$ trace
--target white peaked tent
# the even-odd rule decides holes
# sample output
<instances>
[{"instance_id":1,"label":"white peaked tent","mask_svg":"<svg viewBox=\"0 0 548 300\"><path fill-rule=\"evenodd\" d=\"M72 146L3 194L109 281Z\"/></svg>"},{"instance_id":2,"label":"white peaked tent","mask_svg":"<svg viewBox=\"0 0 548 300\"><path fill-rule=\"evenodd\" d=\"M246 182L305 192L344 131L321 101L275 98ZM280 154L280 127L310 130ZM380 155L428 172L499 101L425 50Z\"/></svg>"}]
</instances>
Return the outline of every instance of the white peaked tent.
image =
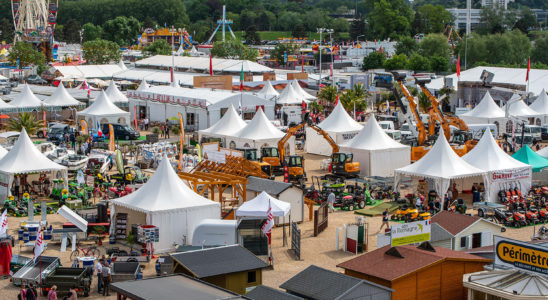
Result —
<instances>
[{"instance_id":1,"label":"white peaked tent","mask_svg":"<svg viewBox=\"0 0 548 300\"><path fill-rule=\"evenodd\" d=\"M62 107L77 106L83 105L84 104L78 101L68 93L63 84L59 84L54 93L48 98L43 101L46 104L50 106L60 108Z\"/></svg>"},{"instance_id":2,"label":"white peaked tent","mask_svg":"<svg viewBox=\"0 0 548 300\"><path fill-rule=\"evenodd\" d=\"M545 147L536 152L538 154L545 158L548 158L548 146L545 146Z\"/></svg>"},{"instance_id":3,"label":"white peaked tent","mask_svg":"<svg viewBox=\"0 0 548 300\"><path fill-rule=\"evenodd\" d=\"M117 87L114 81L112 80L111 80L109 85L107 89L106 88L106 93L110 100L114 103L128 103L128 99Z\"/></svg>"},{"instance_id":4,"label":"white peaked tent","mask_svg":"<svg viewBox=\"0 0 548 300\"><path fill-rule=\"evenodd\" d=\"M85 109L75 114L79 123L81 119L85 119L91 129L92 128L97 129L98 124L107 123L112 123L127 124L129 121L130 113L123 110L114 105L110 100L104 91L101 91L100 94L90 106Z\"/></svg>"},{"instance_id":5,"label":"white peaked tent","mask_svg":"<svg viewBox=\"0 0 548 300\"><path fill-rule=\"evenodd\" d=\"M519 182L522 190L528 191L531 186L532 174L532 167L515 159L503 151L497 144L490 131L486 131L476 146L472 150L461 158L471 165L487 172L488 176L485 182L485 188L487 192L487 201L492 202L497 202L497 194L506 183L514 183ZM465 184L465 186L471 186L471 184Z\"/></svg>"},{"instance_id":6,"label":"white peaked tent","mask_svg":"<svg viewBox=\"0 0 548 300\"><path fill-rule=\"evenodd\" d=\"M168 86L173 87L180 88L180 85L179 84L175 79L174 77L174 81L170 83L170 85Z\"/></svg>"},{"instance_id":7,"label":"white peaked tent","mask_svg":"<svg viewBox=\"0 0 548 300\"><path fill-rule=\"evenodd\" d=\"M450 180L482 176L485 183L487 172L471 165L456 154L450 146L442 132L440 132L436 142L430 151L419 160L412 164L395 170L395 187L398 187L402 177L407 176L419 178L425 178L433 180L436 193L442 197L447 191L450 185Z\"/></svg>"},{"instance_id":8,"label":"white peaked tent","mask_svg":"<svg viewBox=\"0 0 548 300\"><path fill-rule=\"evenodd\" d=\"M343 144L358 134L360 130L364 127L350 117L342 105L340 100L330 115L320 123L317 126L327 132L332 139L339 145ZM332 154L332 148L326 140L321 135L311 128L306 128L306 136L305 149L307 153L329 156Z\"/></svg>"},{"instance_id":9,"label":"white peaked tent","mask_svg":"<svg viewBox=\"0 0 548 300\"><path fill-rule=\"evenodd\" d=\"M491 124L498 121L499 123L506 119L505 116L505 111L497 105L491 96L487 91L482 99L472 110L458 116L468 124Z\"/></svg>"},{"instance_id":10,"label":"white peaked tent","mask_svg":"<svg viewBox=\"0 0 548 300\"><path fill-rule=\"evenodd\" d=\"M127 68L125 64L121 58L118 64L118 66L119 66L121 70L127 70Z\"/></svg>"},{"instance_id":11,"label":"white peaked tent","mask_svg":"<svg viewBox=\"0 0 548 300\"><path fill-rule=\"evenodd\" d=\"M258 93L257 91L257 95L265 99L269 100L274 98L280 95L274 88L271 83L269 79L264 85L264 86Z\"/></svg>"},{"instance_id":12,"label":"white peaked tent","mask_svg":"<svg viewBox=\"0 0 548 300\"><path fill-rule=\"evenodd\" d=\"M137 87L137 91L144 91L150 88L150 87L146 81L146 80L143 79L140 84L138 88Z\"/></svg>"},{"instance_id":13,"label":"white peaked tent","mask_svg":"<svg viewBox=\"0 0 548 300\"><path fill-rule=\"evenodd\" d=\"M229 148L250 148L259 149L258 153L260 156L260 149L264 146L277 146L278 141L285 136L285 133L276 128L267 118L262 109L258 109L253 118L247 125L235 134L226 137L226 142ZM294 137L291 137L288 142L289 151L290 155L294 153L295 146L294 141Z\"/></svg>"},{"instance_id":14,"label":"white peaked tent","mask_svg":"<svg viewBox=\"0 0 548 300\"><path fill-rule=\"evenodd\" d=\"M0 146L0 161L8 152L4 147Z\"/></svg>"},{"instance_id":15,"label":"white peaked tent","mask_svg":"<svg viewBox=\"0 0 548 300\"><path fill-rule=\"evenodd\" d=\"M548 123L548 96L545 89L543 89L540 94L538 98L528 107L530 108L543 116L540 117L543 125Z\"/></svg>"},{"instance_id":16,"label":"white peaked tent","mask_svg":"<svg viewBox=\"0 0 548 300\"><path fill-rule=\"evenodd\" d=\"M66 186L67 180L67 168L52 161L39 151L39 150L32 142L24 128L20 134L18 139L10 151L0 159L0 174L3 174L2 179L2 188L0 188L0 196L7 196L9 192L14 179L14 175L19 174L23 174L45 172L53 172L55 178L63 178Z\"/></svg>"},{"instance_id":17,"label":"white peaked tent","mask_svg":"<svg viewBox=\"0 0 548 300\"><path fill-rule=\"evenodd\" d=\"M341 152L349 152L353 154L354 160L360 163L360 175L365 176L383 176L381 177L393 176L395 169L409 165L411 155L409 146L401 144L394 140L386 134L378 124L374 116L371 116L360 133L352 139L341 145Z\"/></svg>"},{"instance_id":18,"label":"white peaked tent","mask_svg":"<svg viewBox=\"0 0 548 300\"><path fill-rule=\"evenodd\" d=\"M276 100L276 104L281 105L301 105L303 100L307 103L311 101L305 99L303 96L298 94L295 90L292 85L288 84L284 90L280 93Z\"/></svg>"},{"instance_id":19,"label":"white peaked tent","mask_svg":"<svg viewBox=\"0 0 548 300\"><path fill-rule=\"evenodd\" d=\"M195 227L204 219L220 219L220 207L219 203L212 201L197 194L180 179L172 167L165 154L156 171L148 181L138 190L126 196L111 200L113 207L111 211L114 217L117 213L128 213L128 229L133 224L145 224L159 226L159 242L154 243L155 252L160 253L172 251L174 243L181 244L185 241L190 244Z\"/></svg>"},{"instance_id":20,"label":"white peaked tent","mask_svg":"<svg viewBox=\"0 0 548 300\"><path fill-rule=\"evenodd\" d=\"M13 106L16 110L21 112L24 111L30 111L37 110L43 107L48 105L42 101L33 93L28 85L24 83L21 93L14 98L9 104Z\"/></svg>"},{"instance_id":21,"label":"white peaked tent","mask_svg":"<svg viewBox=\"0 0 548 300\"><path fill-rule=\"evenodd\" d=\"M12 105L7 103L1 98L0 99L0 112L12 112L16 110Z\"/></svg>"},{"instance_id":22,"label":"white peaked tent","mask_svg":"<svg viewBox=\"0 0 548 300\"><path fill-rule=\"evenodd\" d=\"M269 206L271 209L272 215L275 217L283 217L287 215L290 211L291 206L290 203L279 200L271 196L267 192L263 191L256 197L243 203L236 211L235 215L238 217L249 218L266 218L268 214Z\"/></svg>"},{"instance_id":23,"label":"white peaked tent","mask_svg":"<svg viewBox=\"0 0 548 300\"><path fill-rule=\"evenodd\" d=\"M297 93L299 95L305 99L307 100L311 100L312 101L316 99L317 98L313 96L308 93L302 88L297 80L298 79L293 79L290 84L295 90Z\"/></svg>"},{"instance_id":24,"label":"white peaked tent","mask_svg":"<svg viewBox=\"0 0 548 300\"><path fill-rule=\"evenodd\" d=\"M518 101L511 104L508 110L509 115L515 117L520 118L541 117L542 115L541 113L537 112L529 107L522 99ZM517 94L515 94L507 101L511 101L521 97ZM506 111L506 106L503 106L503 111Z\"/></svg>"},{"instance_id":25,"label":"white peaked tent","mask_svg":"<svg viewBox=\"0 0 548 300\"><path fill-rule=\"evenodd\" d=\"M231 103L229 107L221 119L212 126L206 129L199 131L199 140L201 140L202 136L219 137L234 136L248 124L238 115L238 114Z\"/></svg>"}]
</instances>

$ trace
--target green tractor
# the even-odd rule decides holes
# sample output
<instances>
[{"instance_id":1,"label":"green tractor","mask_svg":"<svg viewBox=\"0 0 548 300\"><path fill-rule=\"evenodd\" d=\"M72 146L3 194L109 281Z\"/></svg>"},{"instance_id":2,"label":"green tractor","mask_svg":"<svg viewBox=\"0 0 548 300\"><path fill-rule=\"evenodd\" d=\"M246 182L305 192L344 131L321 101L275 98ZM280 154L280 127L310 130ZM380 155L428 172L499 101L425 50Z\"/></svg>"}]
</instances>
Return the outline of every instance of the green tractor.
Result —
<instances>
[{"instance_id":1,"label":"green tractor","mask_svg":"<svg viewBox=\"0 0 548 300\"><path fill-rule=\"evenodd\" d=\"M5 201L4 204L3 209L7 210L9 215L13 216L18 217L24 216L25 212L25 210L17 206L17 202L14 197L10 195Z\"/></svg>"},{"instance_id":2,"label":"green tractor","mask_svg":"<svg viewBox=\"0 0 548 300\"><path fill-rule=\"evenodd\" d=\"M53 186L52 188L50 197L57 200L61 199L62 195L62 191L65 189L64 186L64 180L62 179L56 179L54 180L53 181Z\"/></svg>"}]
</instances>

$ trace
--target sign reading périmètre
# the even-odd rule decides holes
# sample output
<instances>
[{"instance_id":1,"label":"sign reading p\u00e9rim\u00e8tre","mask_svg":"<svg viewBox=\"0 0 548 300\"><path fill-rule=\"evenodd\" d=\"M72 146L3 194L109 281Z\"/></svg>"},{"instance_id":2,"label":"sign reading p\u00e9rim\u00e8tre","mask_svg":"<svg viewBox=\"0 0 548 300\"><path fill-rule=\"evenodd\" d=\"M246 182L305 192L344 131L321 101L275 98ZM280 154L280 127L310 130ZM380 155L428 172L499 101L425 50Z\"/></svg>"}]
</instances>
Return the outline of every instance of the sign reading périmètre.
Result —
<instances>
[{"instance_id":1,"label":"sign reading p\u00e9rim\u00e8tre","mask_svg":"<svg viewBox=\"0 0 548 300\"><path fill-rule=\"evenodd\" d=\"M391 226L391 246L398 246L410 244L420 243L431 239L431 224L429 219L424 221L420 221L400 224L396 224Z\"/></svg>"},{"instance_id":2,"label":"sign reading p\u00e9rim\u00e8tre","mask_svg":"<svg viewBox=\"0 0 548 300\"><path fill-rule=\"evenodd\" d=\"M521 179L530 177L531 175L531 168L527 167L526 168L515 170L500 171L496 171L492 173L491 178L492 182L499 181L505 181Z\"/></svg>"},{"instance_id":3,"label":"sign reading p\u00e9rim\u00e8tre","mask_svg":"<svg viewBox=\"0 0 548 300\"><path fill-rule=\"evenodd\" d=\"M548 248L499 236L494 236L495 256L495 265L503 265L521 269L526 271L538 273L545 275L548 275Z\"/></svg>"}]
</instances>

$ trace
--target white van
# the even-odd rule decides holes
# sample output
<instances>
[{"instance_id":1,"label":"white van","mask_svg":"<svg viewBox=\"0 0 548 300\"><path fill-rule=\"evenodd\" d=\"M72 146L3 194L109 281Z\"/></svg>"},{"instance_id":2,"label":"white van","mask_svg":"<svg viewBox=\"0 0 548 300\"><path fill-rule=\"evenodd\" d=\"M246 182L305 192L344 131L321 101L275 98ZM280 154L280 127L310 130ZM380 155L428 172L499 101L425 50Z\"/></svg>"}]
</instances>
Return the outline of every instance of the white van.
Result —
<instances>
[{"instance_id":1,"label":"white van","mask_svg":"<svg viewBox=\"0 0 548 300\"><path fill-rule=\"evenodd\" d=\"M540 126L536 125L524 125L524 135L530 135L534 141L541 141L542 139L542 131ZM521 132L522 126L518 125L515 128L515 134L519 134L520 136Z\"/></svg>"},{"instance_id":2,"label":"white van","mask_svg":"<svg viewBox=\"0 0 548 300\"><path fill-rule=\"evenodd\" d=\"M495 139L498 137L498 133L497 126L494 124L471 124L466 126L468 126L469 130L472 134L473 139L479 139L482 137L484 132L488 129L490 130L492 135Z\"/></svg>"}]
</instances>

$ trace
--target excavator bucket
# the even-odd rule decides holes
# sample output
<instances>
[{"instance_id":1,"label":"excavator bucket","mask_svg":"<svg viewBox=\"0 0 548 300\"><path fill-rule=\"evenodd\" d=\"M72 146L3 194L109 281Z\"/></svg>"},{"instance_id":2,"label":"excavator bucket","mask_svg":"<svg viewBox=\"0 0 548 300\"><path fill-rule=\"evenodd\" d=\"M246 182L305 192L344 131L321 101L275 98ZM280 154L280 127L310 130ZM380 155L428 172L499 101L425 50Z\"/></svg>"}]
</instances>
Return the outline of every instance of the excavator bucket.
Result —
<instances>
[{"instance_id":1,"label":"excavator bucket","mask_svg":"<svg viewBox=\"0 0 548 300\"><path fill-rule=\"evenodd\" d=\"M417 77L415 78L415 82L420 85L423 85L431 82L431 78L426 76L421 76L423 77Z\"/></svg>"},{"instance_id":2,"label":"excavator bucket","mask_svg":"<svg viewBox=\"0 0 548 300\"><path fill-rule=\"evenodd\" d=\"M395 80L397 81L401 81L405 80L406 76L407 76L406 73L404 73L395 71L391 73L393 74Z\"/></svg>"}]
</instances>

